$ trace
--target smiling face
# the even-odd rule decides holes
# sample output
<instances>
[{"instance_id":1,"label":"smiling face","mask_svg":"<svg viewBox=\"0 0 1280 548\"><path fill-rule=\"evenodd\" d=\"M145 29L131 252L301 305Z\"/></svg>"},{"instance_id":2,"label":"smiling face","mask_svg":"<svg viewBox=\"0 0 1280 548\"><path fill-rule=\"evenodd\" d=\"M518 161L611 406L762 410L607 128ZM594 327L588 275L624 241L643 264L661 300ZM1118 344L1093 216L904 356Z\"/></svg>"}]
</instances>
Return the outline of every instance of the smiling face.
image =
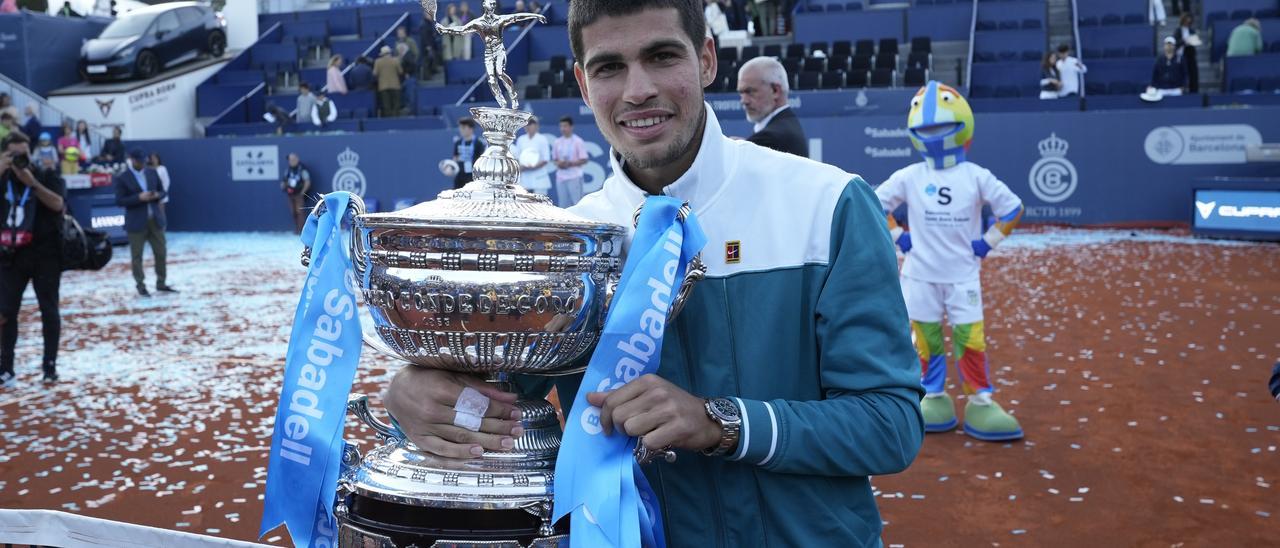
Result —
<instances>
[{"instance_id":1,"label":"smiling face","mask_svg":"<svg viewBox=\"0 0 1280 548\"><path fill-rule=\"evenodd\" d=\"M974 129L974 119L971 108L960 93L953 88L932 80L918 91L912 100L907 127L912 142L916 149L939 167L948 167L964 161L964 156L971 143Z\"/></svg>"},{"instance_id":2,"label":"smiling face","mask_svg":"<svg viewBox=\"0 0 1280 548\"><path fill-rule=\"evenodd\" d=\"M575 76L605 138L622 157L632 178L651 192L673 181L686 171L695 158L706 116L702 89L715 78L716 55L712 40L708 38L696 46L682 31L678 11L674 8L642 10L633 14L617 16L603 16L581 29L582 62L575 65Z\"/></svg>"}]
</instances>

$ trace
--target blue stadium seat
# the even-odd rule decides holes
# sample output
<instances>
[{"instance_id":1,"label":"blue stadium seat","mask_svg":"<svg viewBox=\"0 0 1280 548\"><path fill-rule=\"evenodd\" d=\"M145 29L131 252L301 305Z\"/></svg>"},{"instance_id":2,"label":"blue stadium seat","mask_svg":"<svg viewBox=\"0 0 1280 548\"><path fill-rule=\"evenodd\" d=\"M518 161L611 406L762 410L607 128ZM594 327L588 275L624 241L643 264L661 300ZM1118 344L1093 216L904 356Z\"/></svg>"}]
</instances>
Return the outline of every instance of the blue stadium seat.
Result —
<instances>
[{"instance_id":1,"label":"blue stadium seat","mask_svg":"<svg viewBox=\"0 0 1280 548\"><path fill-rule=\"evenodd\" d=\"M1117 14L1107 14L1102 17L1100 21L1102 26L1113 26L1120 25L1124 23L1123 17Z\"/></svg>"},{"instance_id":2,"label":"blue stadium seat","mask_svg":"<svg viewBox=\"0 0 1280 548\"><path fill-rule=\"evenodd\" d=\"M1131 46L1128 50L1128 56L1133 57L1146 57L1153 56L1152 48L1149 46Z\"/></svg>"},{"instance_id":3,"label":"blue stadium seat","mask_svg":"<svg viewBox=\"0 0 1280 548\"><path fill-rule=\"evenodd\" d=\"M991 52L975 52L974 57L976 62L993 62L997 61L997 57L995 53Z\"/></svg>"},{"instance_id":4,"label":"blue stadium seat","mask_svg":"<svg viewBox=\"0 0 1280 548\"><path fill-rule=\"evenodd\" d=\"M825 7L821 4L809 4L805 9L806 12L815 13L825 12Z\"/></svg>"},{"instance_id":5,"label":"blue stadium seat","mask_svg":"<svg viewBox=\"0 0 1280 548\"><path fill-rule=\"evenodd\" d=\"M841 12L845 11L844 5L840 4L831 4L826 7L828 12Z\"/></svg>"},{"instance_id":6,"label":"blue stadium seat","mask_svg":"<svg viewBox=\"0 0 1280 548\"><path fill-rule=\"evenodd\" d=\"M1038 51L1032 50L1026 50L1021 52L1021 60L1026 61L1040 61L1042 58L1042 53Z\"/></svg>"},{"instance_id":7,"label":"blue stadium seat","mask_svg":"<svg viewBox=\"0 0 1280 548\"><path fill-rule=\"evenodd\" d=\"M1079 23L1079 27L1094 27L1099 25L1099 20L1097 17L1089 16L1080 18Z\"/></svg>"},{"instance_id":8,"label":"blue stadium seat","mask_svg":"<svg viewBox=\"0 0 1280 548\"><path fill-rule=\"evenodd\" d=\"M998 30L1017 30L1019 27L1019 22L1010 20L1008 21L1000 21L998 24Z\"/></svg>"},{"instance_id":9,"label":"blue stadium seat","mask_svg":"<svg viewBox=\"0 0 1280 548\"><path fill-rule=\"evenodd\" d=\"M881 88L885 88L892 87L896 78L896 71L889 69L879 68L872 71L870 82L870 87Z\"/></svg>"},{"instance_id":10,"label":"blue stadium seat","mask_svg":"<svg viewBox=\"0 0 1280 548\"><path fill-rule=\"evenodd\" d=\"M1146 16L1139 14L1126 14L1123 20L1124 24L1129 25L1143 24L1146 23Z\"/></svg>"},{"instance_id":11,"label":"blue stadium seat","mask_svg":"<svg viewBox=\"0 0 1280 548\"><path fill-rule=\"evenodd\" d=\"M972 85L970 92L971 97L980 98L992 97L994 94L993 87L982 85Z\"/></svg>"},{"instance_id":12,"label":"blue stadium seat","mask_svg":"<svg viewBox=\"0 0 1280 548\"><path fill-rule=\"evenodd\" d=\"M1280 53L1280 41L1275 41L1270 44L1268 50L1274 53Z\"/></svg>"},{"instance_id":13,"label":"blue stadium seat","mask_svg":"<svg viewBox=\"0 0 1280 548\"><path fill-rule=\"evenodd\" d=\"M1251 77L1236 77L1231 79L1229 85L1229 91L1233 93L1252 92L1256 91L1259 83L1257 78Z\"/></svg>"},{"instance_id":14,"label":"blue stadium seat","mask_svg":"<svg viewBox=\"0 0 1280 548\"><path fill-rule=\"evenodd\" d=\"M1007 85L996 87L994 96L998 98L1019 97L1020 93L1017 86Z\"/></svg>"},{"instance_id":15,"label":"blue stadium seat","mask_svg":"<svg viewBox=\"0 0 1280 548\"><path fill-rule=\"evenodd\" d=\"M1083 57L1087 59L1095 59L1103 57L1103 50L1094 48L1083 48L1082 53Z\"/></svg>"},{"instance_id":16,"label":"blue stadium seat","mask_svg":"<svg viewBox=\"0 0 1280 548\"><path fill-rule=\"evenodd\" d=\"M804 71L799 74L797 78L797 89L802 90L809 90L818 89L820 82L820 72Z\"/></svg>"},{"instance_id":17,"label":"blue stadium seat","mask_svg":"<svg viewBox=\"0 0 1280 548\"><path fill-rule=\"evenodd\" d=\"M998 26L996 22L992 21L979 20L974 28L978 31L990 31L997 30Z\"/></svg>"},{"instance_id":18,"label":"blue stadium seat","mask_svg":"<svg viewBox=\"0 0 1280 548\"><path fill-rule=\"evenodd\" d=\"M1019 56L1019 52L1015 51L1002 51L997 53L997 58L1001 61L1012 61L1017 60Z\"/></svg>"},{"instance_id":19,"label":"blue stadium seat","mask_svg":"<svg viewBox=\"0 0 1280 548\"><path fill-rule=\"evenodd\" d=\"M1232 11L1230 15L1230 19L1235 20L1242 20L1247 19L1253 16L1253 10L1247 9L1238 9Z\"/></svg>"},{"instance_id":20,"label":"blue stadium seat","mask_svg":"<svg viewBox=\"0 0 1280 548\"><path fill-rule=\"evenodd\" d=\"M833 70L822 73L820 87L822 89L839 89L845 87L845 72L838 70Z\"/></svg>"},{"instance_id":21,"label":"blue stadium seat","mask_svg":"<svg viewBox=\"0 0 1280 548\"><path fill-rule=\"evenodd\" d=\"M1105 95L1107 90L1106 84L1099 82L1086 81L1085 88L1087 95Z\"/></svg>"},{"instance_id":22,"label":"blue stadium seat","mask_svg":"<svg viewBox=\"0 0 1280 548\"><path fill-rule=\"evenodd\" d=\"M1274 8L1270 9L1259 9L1254 12L1254 17L1260 19L1273 18L1280 17L1280 8Z\"/></svg>"},{"instance_id":23,"label":"blue stadium seat","mask_svg":"<svg viewBox=\"0 0 1280 548\"><path fill-rule=\"evenodd\" d=\"M1229 13L1222 11L1209 12L1205 17L1206 25L1209 26L1213 23L1217 21L1226 20L1229 18Z\"/></svg>"},{"instance_id":24,"label":"blue stadium seat","mask_svg":"<svg viewBox=\"0 0 1280 548\"><path fill-rule=\"evenodd\" d=\"M916 0L915 5L919 6L928 5L932 5L934 4L934 0Z\"/></svg>"},{"instance_id":25,"label":"blue stadium seat","mask_svg":"<svg viewBox=\"0 0 1280 548\"><path fill-rule=\"evenodd\" d=\"M1043 27L1042 22L1038 19L1024 19L1021 24L1021 29L1038 29Z\"/></svg>"},{"instance_id":26,"label":"blue stadium seat","mask_svg":"<svg viewBox=\"0 0 1280 548\"><path fill-rule=\"evenodd\" d=\"M1108 84L1107 89L1109 95L1125 95L1138 93L1138 86L1129 81L1115 81Z\"/></svg>"},{"instance_id":27,"label":"blue stadium seat","mask_svg":"<svg viewBox=\"0 0 1280 548\"><path fill-rule=\"evenodd\" d=\"M1124 48L1106 48L1103 52L1103 57L1108 58L1112 58L1127 57L1127 50Z\"/></svg>"},{"instance_id":28,"label":"blue stadium seat","mask_svg":"<svg viewBox=\"0 0 1280 548\"><path fill-rule=\"evenodd\" d=\"M1268 77L1258 79L1258 91L1265 93L1273 93L1280 92L1280 77Z\"/></svg>"},{"instance_id":29,"label":"blue stadium seat","mask_svg":"<svg viewBox=\"0 0 1280 548\"><path fill-rule=\"evenodd\" d=\"M846 11L859 11L863 9L863 4L859 2L847 2L844 6Z\"/></svg>"}]
</instances>

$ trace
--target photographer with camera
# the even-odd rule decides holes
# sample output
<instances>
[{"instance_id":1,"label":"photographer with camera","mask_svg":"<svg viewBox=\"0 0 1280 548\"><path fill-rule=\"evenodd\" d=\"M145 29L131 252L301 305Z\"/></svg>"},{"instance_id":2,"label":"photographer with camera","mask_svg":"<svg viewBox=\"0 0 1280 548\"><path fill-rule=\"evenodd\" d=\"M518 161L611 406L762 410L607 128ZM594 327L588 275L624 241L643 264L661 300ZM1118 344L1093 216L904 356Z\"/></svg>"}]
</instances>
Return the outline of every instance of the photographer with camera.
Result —
<instances>
[{"instance_id":1,"label":"photographer with camera","mask_svg":"<svg viewBox=\"0 0 1280 548\"><path fill-rule=\"evenodd\" d=\"M281 182L281 189L285 192L288 199L288 203L295 226L296 233L300 234L310 212L308 194L311 187L310 172L301 164L299 156L295 153L290 153L287 158L288 164L285 175Z\"/></svg>"},{"instance_id":2,"label":"photographer with camera","mask_svg":"<svg viewBox=\"0 0 1280 548\"><path fill-rule=\"evenodd\" d=\"M29 281L34 287L41 316L44 343L42 367L44 384L57 382L56 362L61 323L58 306L61 270L61 253L65 184L56 171L31 164L30 139L20 134L13 134L3 141L3 150L0 154L0 185L4 186L3 201L4 222L0 227L0 318L4 319L0 332L0 386L14 379L15 348L18 335L18 316L23 294Z\"/></svg>"}]
</instances>

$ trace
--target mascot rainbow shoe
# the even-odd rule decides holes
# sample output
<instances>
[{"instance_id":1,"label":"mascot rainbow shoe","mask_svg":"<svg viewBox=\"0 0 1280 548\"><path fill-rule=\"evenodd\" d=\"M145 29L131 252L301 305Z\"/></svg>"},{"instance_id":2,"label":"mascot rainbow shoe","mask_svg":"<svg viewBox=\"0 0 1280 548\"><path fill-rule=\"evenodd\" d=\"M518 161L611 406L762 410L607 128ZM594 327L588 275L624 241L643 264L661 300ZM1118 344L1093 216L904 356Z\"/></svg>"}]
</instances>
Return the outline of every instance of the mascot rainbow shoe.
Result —
<instances>
[{"instance_id":1,"label":"mascot rainbow shoe","mask_svg":"<svg viewBox=\"0 0 1280 548\"><path fill-rule=\"evenodd\" d=\"M993 399L985 340L980 272L984 258L1017 226L1024 208L1020 199L988 170L966 159L974 137L974 114L964 97L953 88L932 80L913 96L908 117L908 132L915 149L923 156L923 161L900 169L875 190L885 210L893 238L905 256L901 282L922 371L922 382L927 394L922 403L926 432L947 432L960 425L952 398L946 391L947 357L943 343L943 319L951 323L953 355L967 400L962 427L967 435L986 441L1009 441L1024 437L1020 423ZM899 226L891 212L905 204L907 226ZM981 211L988 205L997 219L987 228Z\"/></svg>"}]
</instances>

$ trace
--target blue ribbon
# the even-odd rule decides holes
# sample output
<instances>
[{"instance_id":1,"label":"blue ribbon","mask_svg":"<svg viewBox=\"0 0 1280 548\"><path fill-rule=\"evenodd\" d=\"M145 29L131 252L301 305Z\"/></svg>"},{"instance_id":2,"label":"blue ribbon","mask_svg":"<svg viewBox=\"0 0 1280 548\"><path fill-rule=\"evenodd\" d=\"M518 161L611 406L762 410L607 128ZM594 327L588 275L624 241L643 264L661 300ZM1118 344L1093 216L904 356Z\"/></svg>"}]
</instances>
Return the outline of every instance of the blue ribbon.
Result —
<instances>
[{"instance_id":1,"label":"blue ribbon","mask_svg":"<svg viewBox=\"0 0 1280 548\"><path fill-rule=\"evenodd\" d=\"M682 223L677 216L683 202L670 197L654 196L645 201L616 293L613 298L598 347L592 357L569 414L557 462L554 489L554 520L571 514L570 537L571 547L625 546L665 546L665 540L657 499L632 455L637 439L618 433L603 435L598 408L585 401L587 392L615 390L636 377L658 371L667 314L690 261L707 240L692 213Z\"/></svg>"},{"instance_id":2,"label":"blue ribbon","mask_svg":"<svg viewBox=\"0 0 1280 548\"><path fill-rule=\"evenodd\" d=\"M327 210L321 217L309 216L301 240L311 247L311 262L293 324L272 440L260 537L284 522L295 546L334 547L337 534L333 510L343 447L342 434L347 398L355 375L362 343L356 296L358 285L353 273L348 248L350 226L342 226L351 194L337 191L323 197Z\"/></svg>"}]
</instances>

